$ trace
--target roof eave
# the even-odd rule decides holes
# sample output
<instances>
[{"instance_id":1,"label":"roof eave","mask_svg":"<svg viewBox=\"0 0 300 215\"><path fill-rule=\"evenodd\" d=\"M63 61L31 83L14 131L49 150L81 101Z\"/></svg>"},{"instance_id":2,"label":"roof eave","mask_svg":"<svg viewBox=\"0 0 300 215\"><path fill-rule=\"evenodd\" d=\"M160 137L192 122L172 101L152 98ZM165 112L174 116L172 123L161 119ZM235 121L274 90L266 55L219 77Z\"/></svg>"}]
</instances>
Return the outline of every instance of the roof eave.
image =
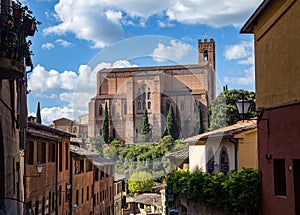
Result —
<instances>
[{"instance_id":1,"label":"roof eave","mask_svg":"<svg viewBox=\"0 0 300 215\"><path fill-rule=\"evenodd\" d=\"M253 33L254 25L256 25L259 18L262 14L274 1L270 0L264 0L255 11L251 16L246 22L242 28L241 27L240 33Z\"/></svg>"}]
</instances>

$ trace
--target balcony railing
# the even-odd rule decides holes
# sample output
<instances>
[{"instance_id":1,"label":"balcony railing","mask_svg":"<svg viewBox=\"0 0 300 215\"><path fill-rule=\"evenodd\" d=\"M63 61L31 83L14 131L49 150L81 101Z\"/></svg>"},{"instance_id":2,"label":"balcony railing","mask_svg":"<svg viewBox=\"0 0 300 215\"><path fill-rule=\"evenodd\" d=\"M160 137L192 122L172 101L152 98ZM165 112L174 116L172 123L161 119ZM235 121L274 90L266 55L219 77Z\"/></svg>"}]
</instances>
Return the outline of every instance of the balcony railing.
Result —
<instances>
[{"instance_id":1,"label":"balcony railing","mask_svg":"<svg viewBox=\"0 0 300 215\"><path fill-rule=\"evenodd\" d=\"M35 30L36 30L34 20L29 18L27 14L27 18L25 9L28 11L27 7L21 7L17 4L13 2L12 6L1 3L4 1L1 1L0 22L0 78L5 79L14 79L19 78L24 76L25 66L32 66L31 59L30 57L31 53L29 47L32 43L30 41L26 41L26 36L33 36ZM28 23L30 19L33 22Z\"/></svg>"}]
</instances>

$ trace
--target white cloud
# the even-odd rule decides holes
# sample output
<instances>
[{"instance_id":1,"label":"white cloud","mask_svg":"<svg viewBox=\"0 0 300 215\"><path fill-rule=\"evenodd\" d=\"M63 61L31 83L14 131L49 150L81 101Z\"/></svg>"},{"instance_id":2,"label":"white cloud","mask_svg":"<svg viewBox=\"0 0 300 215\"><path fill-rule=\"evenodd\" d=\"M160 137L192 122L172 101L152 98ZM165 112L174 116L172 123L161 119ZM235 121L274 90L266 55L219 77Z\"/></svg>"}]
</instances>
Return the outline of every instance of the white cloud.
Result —
<instances>
[{"instance_id":1,"label":"white cloud","mask_svg":"<svg viewBox=\"0 0 300 215\"><path fill-rule=\"evenodd\" d=\"M254 66L251 66L251 67L243 71L244 75L245 76L237 77L227 77L229 76L224 77L224 81L226 84L230 84L231 83L236 85L245 86L249 86L254 84L255 80L255 73Z\"/></svg>"},{"instance_id":2,"label":"white cloud","mask_svg":"<svg viewBox=\"0 0 300 215\"><path fill-rule=\"evenodd\" d=\"M55 16L60 23L57 25L49 27L43 30L43 34L57 34L74 33L77 38L91 41L94 47L101 48L121 38L124 34L123 25L138 25L143 26L147 24L147 19L152 16L155 15L166 21L159 21L157 26L164 27L171 25L171 22L176 21L185 24L203 24L217 27L221 27L230 25L239 26L245 22L249 16L259 4L263 0L256 0L250 1L244 0L240 0L238 4L233 0L217 0L213 1L203 0L187 0L183 1L179 0L167 0L158 2L151 0L145 0L141 1L135 0L102 0L104 1L94 0L89 1L83 0L60 0L55 6Z\"/></svg>"},{"instance_id":3,"label":"white cloud","mask_svg":"<svg viewBox=\"0 0 300 215\"><path fill-rule=\"evenodd\" d=\"M122 12L119 11L107 10L105 14L106 14L106 16L107 20L111 21L113 23L118 25L119 23L120 25L120 20L122 20Z\"/></svg>"},{"instance_id":4,"label":"white cloud","mask_svg":"<svg viewBox=\"0 0 300 215\"><path fill-rule=\"evenodd\" d=\"M56 46L53 44L48 42L43 44L42 45L42 49L48 49L49 50L54 48Z\"/></svg>"},{"instance_id":5,"label":"white cloud","mask_svg":"<svg viewBox=\"0 0 300 215\"><path fill-rule=\"evenodd\" d=\"M171 40L170 42L170 46L167 46L163 44L159 43L157 48L154 49L152 55L153 59L158 62L162 62L168 60L178 61L183 59L182 58L190 52L193 51L191 47L191 46L188 45L181 42L177 42L176 40Z\"/></svg>"},{"instance_id":6,"label":"white cloud","mask_svg":"<svg viewBox=\"0 0 300 215\"><path fill-rule=\"evenodd\" d=\"M253 43L247 42L241 42L240 44L230 45L226 46L225 49L224 55L225 59L230 60L238 60L237 63L245 66L245 68L242 72L244 76L236 77L227 77L229 76L224 77L224 82L228 84L231 83L242 86L246 86L253 85L255 81L254 64L254 52Z\"/></svg>"},{"instance_id":7,"label":"white cloud","mask_svg":"<svg viewBox=\"0 0 300 215\"><path fill-rule=\"evenodd\" d=\"M239 59L251 56L251 55L253 52L253 44L249 42L241 42L243 43L232 45L227 45L225 48L225 50L224 55L225 59L230 60Z\"/></svg>"},{"instance_id":8,"label":"white cloud","mask_svg":"<svg viewBox=\"0 0 300 215\"><path fill-rule=\"evenodd\" d=\"M55 42L59 45L63 47L69 47L73 44L69 42L62 39L57 39Z\"/></svg>"}]
</instances>

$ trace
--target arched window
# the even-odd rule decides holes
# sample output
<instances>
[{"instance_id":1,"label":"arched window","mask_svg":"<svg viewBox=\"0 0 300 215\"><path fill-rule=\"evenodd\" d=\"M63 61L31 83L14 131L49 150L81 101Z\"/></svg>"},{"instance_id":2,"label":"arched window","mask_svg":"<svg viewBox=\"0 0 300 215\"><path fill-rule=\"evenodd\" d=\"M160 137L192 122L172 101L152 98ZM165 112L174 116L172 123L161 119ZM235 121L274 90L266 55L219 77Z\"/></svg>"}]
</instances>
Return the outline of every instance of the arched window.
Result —
<instances>
[{"instance_id":1,"label":"arched window","mask_svg":"<svg viewBox=\"0 0 300 215\"><path fill-rule=\"evenodd\" d=\"M204 61L208 61L208 52L209 51L205 50L203 55L204 57Z\"/></svg>"},{"instance_id":2,"label":"arched window","mask_svg":"<svg viewBox=\"0 0 300 215\"><path fill-rule=\"evenodd\" d=\"M226 147L222 147L220 154L220 172L227 173L229 170L229 159Z\"/></svg>"},{"instance_id":3,"label":"arched window","mask_svg":"<svg viewBox=\"0 0 300 215\"><path fill-rule=\"evenodd\" d=\"M207 172L208 172L212 173L214 170L214 164L215 164L213 151L211 147L210 146L207 152L207 161L206 166Z\"/></svg>"},{"instance_id":4,"label":"arched window","mask_svg":"<svg viewBox=\"0 0 300 215\"><path fill-rule=\"evenodd\" d=\"M146 107L146 102L143 102L142 105L143 111Z\"/></svg>"},{"instance_id":5,"label":"arched window","mask_svg":"<svg viewBox=\"0 0 300 215\"><path fill-rule=\"evenodd\" d=\"M141 102L138 102L138 106L137 109L140 110L141 110Z\"/></svg>"},{"instance_id":6,"label":"arched window","mask_svg":"<svg viewBox=\"0 0 300 215\"><path fill-rule=\"evenodd\" d=\"M148 92L147 97L149 101L151 98L151 92Z\"/></svg>"},{"instance_id":7,"label":"arched window","mask_svg":"<svg viewBox=\"0 0 300 215\"><path fill-rule=\"evenodd\" d=\"M170 101L168 100L166 100L166 113L167 113L170 105Z\"/></svg>"},{"instance_id":8,"label":"arched window","mask_svg":"<svg viewBox=\"0 0 300 215\"><path fill-rule=\"evenodd\" d=\"M139 100L141 100L141 95L139 94L137 98Z\"/></svg>"},{"instance_id":9,"label":"arched window","mask_svg":"<svg viewBox=\"0 0 300 215\"><path fill-rule=\"evenodd\" d=\"M144 92L142 96L142 100L146 100L146 93Z\"/></svg>"},{"instance_id":10,"label":"arched window","mask_svg":"<svg viewBox=\"0 0 300 215\"><path fill-rule=\"evenodd\" d=\"M101 104L99 107L99 116L103 115L103 108Z\"/></svg>"},{"instance_id":11,"label":"arched window","mask_svg":"<svg viewBox=\"0 0 300 215\"><path fill-rule=\"evenodd\" d=\"M148 109L151 109L151 102L148 102Z\"/></svg>"},{"instance_id":12,"label":"arched window","mask_svg":"<svg viewBox=\"0 0 300 215\"><path fill-rule=\"evenodd\" d=\"M144 91L147 87L147 84L145 83L142 84L142 88Z\"/></svg>"},{"instance_id":13,"label":"arched window","mask_svg":"<svg viewBox=\"0 0 300 215\"><path fill-rule=\"evenodd\" d=\"M127 103L125 102L123 106L123 112L125 116L127 113Z\"/></svg>"},{"instance_id":14,"label":"arched window","mask_svg":"<svg viewBox=\"0 0 300 215\"><path fill-rule=\"evenodd\" d=\"M113 104L112 109L112 115L115 115L115 106Z\"/></svg>"}]
</instances>

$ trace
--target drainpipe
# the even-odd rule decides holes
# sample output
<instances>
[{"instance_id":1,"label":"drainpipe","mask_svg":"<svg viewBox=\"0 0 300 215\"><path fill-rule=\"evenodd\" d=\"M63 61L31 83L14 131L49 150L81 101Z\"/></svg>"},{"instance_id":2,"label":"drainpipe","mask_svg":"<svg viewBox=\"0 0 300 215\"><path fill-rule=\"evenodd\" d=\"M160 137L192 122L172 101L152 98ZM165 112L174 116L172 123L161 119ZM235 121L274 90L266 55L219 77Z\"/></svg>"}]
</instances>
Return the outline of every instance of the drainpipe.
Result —
<instances>
[{"instance_id":1,"label":"drainpipe","mask_svg":"<svg viewBox=\"0 0 300 215\"><path fill-rule=\"evenodd\" d=\"M238 140L234 139L235 138L230 138L229 141L234 144L234 150L235 164L235 170L238 171L238 161L237 156L238 158L238 152L237 154L238 150Z\"/></svg>"}]
</instances>

